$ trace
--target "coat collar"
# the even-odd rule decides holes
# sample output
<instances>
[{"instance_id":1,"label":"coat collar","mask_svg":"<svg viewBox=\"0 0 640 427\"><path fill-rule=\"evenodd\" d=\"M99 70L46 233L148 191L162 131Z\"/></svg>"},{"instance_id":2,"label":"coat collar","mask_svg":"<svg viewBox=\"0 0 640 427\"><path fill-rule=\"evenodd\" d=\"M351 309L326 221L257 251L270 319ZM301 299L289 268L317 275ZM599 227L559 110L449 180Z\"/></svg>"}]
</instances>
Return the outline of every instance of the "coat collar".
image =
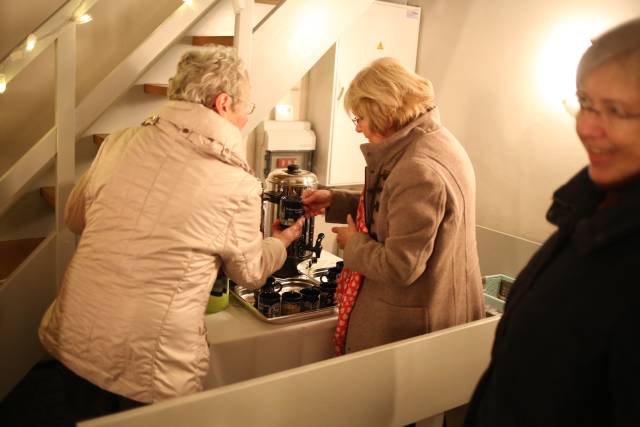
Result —
<instances>
[{"instance_id":1,"label":"coat collar","mask_svg":"<svg viewBox=\"0 0 640 427\"><path fill-rule=\"evenodd\" d=\"M566 184L558 189L554 194L554 201L547 214L547 219L552 223L561 226L575 226L574 237L579 248L583 252L588 252L599 248L624 237L630 233L640 230L640 178L633 181L620 190L620 200L617 204L601 209L597 209L606 196L606 191L595 185L588 176L588 169L584 168Z\"/></svg>"},{"instance_id":2,"label":"coat collar","mask_svg":"<svg viewBox=\"0 0 640 427\"><path fill-rule=\"evenodd\" d=\"M158 113L160 117L172 123L179 128L186 129L221 143L236 154L246 162L246 148L240 130L230 122L222 117L214 111L199 104L189 102L172 100L163 106Z\"/></svg>"},{"instance_id":3,"label":"coat collar","mask_svg":"<svg viewBox=\"0 0 640 427\"><path fill-rule=\"evenodd\" d=\"M379 169L383 167L405 150L415 139L406 137L413 133L427 134L437 130L441 127L439 112L436 107L430 111L419 116L404 127L390 136L377 143L365 143L360 146L369 170L373 173L377 173Z\"/></svg>"}]
</instances>

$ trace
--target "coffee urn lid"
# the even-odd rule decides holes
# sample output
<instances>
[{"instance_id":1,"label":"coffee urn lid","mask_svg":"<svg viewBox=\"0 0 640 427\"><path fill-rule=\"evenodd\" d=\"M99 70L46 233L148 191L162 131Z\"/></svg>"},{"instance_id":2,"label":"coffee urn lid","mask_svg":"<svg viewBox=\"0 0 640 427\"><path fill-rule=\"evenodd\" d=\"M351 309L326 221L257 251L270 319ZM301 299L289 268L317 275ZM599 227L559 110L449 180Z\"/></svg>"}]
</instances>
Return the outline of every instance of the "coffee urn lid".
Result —
<instances>
[{"instance_id":1,"label":"coffee urn lid","mask_svg":"<svg viewBox=\"0 0 640 427\"><path fill-rule=\"evenodd\" d=\"M283 185L309 188L317 186L318 181L316 175L311 172L302 169L296 164L289 164L287 168L275 169L270 173L265 181L279 185Z\"/></svg>"}]
</instances>

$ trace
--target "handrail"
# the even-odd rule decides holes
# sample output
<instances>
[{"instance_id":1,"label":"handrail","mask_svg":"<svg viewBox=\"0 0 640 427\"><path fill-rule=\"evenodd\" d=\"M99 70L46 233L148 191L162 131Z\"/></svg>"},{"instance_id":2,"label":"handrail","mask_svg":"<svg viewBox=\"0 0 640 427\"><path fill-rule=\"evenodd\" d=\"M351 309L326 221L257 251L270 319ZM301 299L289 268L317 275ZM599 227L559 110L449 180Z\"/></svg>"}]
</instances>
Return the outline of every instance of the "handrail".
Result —
<instances>
[{"instance_id":1,"label":"handrail","mask_svg":"<svg viewBox=\"0 0 640 427\"><path fill-rule=\"evenodd\" d=\"M37 42L31 51L24 48L28 38L22 43L11 51L0 63L0 73L4 75L5 84L7 84L23 70L49 46L56 40L64 25L72 21L87 12L98 0L71 0L59 8L54 14L31 33L36 36Z\"/></svg>"}]
</instances>

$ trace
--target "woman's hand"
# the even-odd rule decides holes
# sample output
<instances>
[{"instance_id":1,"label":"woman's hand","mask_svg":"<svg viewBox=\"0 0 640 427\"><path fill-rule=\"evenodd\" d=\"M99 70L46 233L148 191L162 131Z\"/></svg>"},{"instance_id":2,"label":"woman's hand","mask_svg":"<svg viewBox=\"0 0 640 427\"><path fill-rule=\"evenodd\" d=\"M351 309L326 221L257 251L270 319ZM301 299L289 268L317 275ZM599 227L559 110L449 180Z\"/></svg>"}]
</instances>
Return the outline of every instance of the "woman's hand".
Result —
<instances>
[{"instance_id":1,"label":"woman's hand","mask_svg":"<svg viewBox=\"0 0 640 427\"><path fill-rule=\"evenodd\" d=\"M331 191L327 190L317 190L309 189L304 192L302 196L302 200L304 207L306 217L316 216L324 213L326 208L331 205L332 197Z\"/></svg>"},{"instance_id":2,"label":"woman's hand","mask_svg":"<svg viewBox=\"0 0 640 427\"><path fill-rule=\"evenodd\" d=\"M305 218L306 217L302 216L292 225L287 228L282 230L280 226L280 220L276 219L272 225L272 237L279 239L283 243L285 247L287 247L301 236Z\"/></svg>"},{"instance_id":3,"label":"woman's hand","mask_svg":"<svg viewBox=\"0 0 640 427\"><path fill-rule=\"evenodd\" d=\"M337 234L337 242L340 249L344 249L344 248L351 237L356 233L357 233L357 229L355 223L350 214L347 217L347 227L333 227L331 231Z\"/></svg>"}]
</instances>

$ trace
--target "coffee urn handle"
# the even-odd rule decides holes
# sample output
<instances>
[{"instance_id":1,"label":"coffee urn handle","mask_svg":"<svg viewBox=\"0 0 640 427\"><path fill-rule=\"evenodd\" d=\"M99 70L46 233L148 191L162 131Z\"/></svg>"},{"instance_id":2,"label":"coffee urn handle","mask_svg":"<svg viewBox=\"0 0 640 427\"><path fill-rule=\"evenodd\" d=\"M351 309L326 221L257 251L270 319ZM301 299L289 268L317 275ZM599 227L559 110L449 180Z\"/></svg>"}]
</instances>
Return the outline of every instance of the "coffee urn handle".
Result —
<instances>
[{"instance_id":1,"label":"coffee urn handle","mask_svg":"<svg viewBox=\"0 0 640 427\"><path fill-rule=\"evenodd\" d=\"M262 195L262 200L277 204L278 204L280 200L282 197L282 192L276 193L277 192L272 192L265 191Z\"/></svg>"}]
</instances>

